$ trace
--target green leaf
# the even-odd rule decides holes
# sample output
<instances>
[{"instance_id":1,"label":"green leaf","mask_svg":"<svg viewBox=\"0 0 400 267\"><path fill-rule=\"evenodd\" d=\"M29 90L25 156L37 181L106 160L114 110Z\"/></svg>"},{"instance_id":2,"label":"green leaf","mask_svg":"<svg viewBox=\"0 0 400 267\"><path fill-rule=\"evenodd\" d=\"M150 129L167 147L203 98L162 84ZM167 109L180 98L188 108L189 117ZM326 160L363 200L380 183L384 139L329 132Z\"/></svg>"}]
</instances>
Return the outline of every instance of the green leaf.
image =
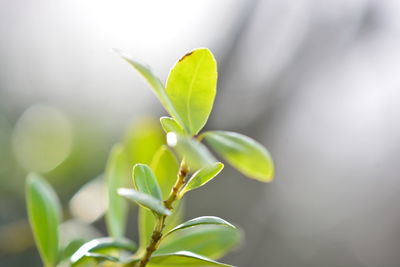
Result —
<instances>
[{"instance_id":1,"label":"green leaf","mask_svg":"<svg viewBox=\"0 0 400 267\"><path fill-rule=\"evenodd\" d=\"M159 254L152 257L149 262L148 267L163 267L172 266L174 267L179 266L202 267L222 266L223 267L232 267L232 265L225 264L217 262L200 255L187 251L180 251L172 253L164 254Z\"/></svg>"},{"instance_id":2,"label":"green leaf","mask_svg":"<svg viewBox=\"0 0 400 267\"><path fill-rule=\"evenodd\" d=\"M150 195L136 191L136 190L125 188L119 188L118 190L118 194L126 198L131 201L135 202L140 205L151 210L158 214L163 215L169 215L172 213L166 208L165 208L162 201Z\"/></svg>"},{"instance_id":3,"label":"green leaf","mask_svg":"<svg viewBox=\"0 0 400 267\"><path fill-rule=\"evenodd\" d=\"M213 165L205 167L194 173L192 176L179 193L179 198L182 198L185 193L200 187L204 185L214 178L220 173L224 166L225 165L219 162L217 162L213 164Z\"/></svg>"},{"instance_id":4,"label":"green leaf","mask_svg":"<svg viewBox=\"0 0 400 267\"><path fill-rule=\"evenodd\" d=\"M180 157L185 159L186 162L192 170L197 170L211 165L216 162L216 160L207 147L202 144L195 139L190 137L177 134L173 132L167 133L167 141L168 145L172 147L177 153Z\"/></svg>"},{"instance_id":5,"label":"green leaf","mask_svg":"<svg viewBox=\"0 0 400 267\"><path fill-rule=\"evenodd\" d=\"M153 72L150 67L138 61L133 59L129 56L118 50L113 50L118 54L139 72L148 83L150 87L155 94L158 98L164 107L170 114L174 118L182 125L184 125L183 122L170 99L165 89L163 84L157 76Z\"/></svg>"},{"instance_id":6,"label":"green leaf","mask_svg":"<svg viewBox=\"0 0 400 267\"><path fill-rule=\"evenodd\" d=\"M191 51L178 61L172 69L169 75L166 86L166 92L175 108L185 127L191 135L195 135L203 128L207 121L212 109L216 93L217 77L217 63L212 53L208 49L202 48Z\"/></svg>"},{"instance_id":7,"label":"green leaf","mask_svg":"<svg viewBox=\"0 0 400 267\"><path fill-rule=\"evenodd\" d=\"M184 135L185 133L182 127L177 123L175 119L168 117L161 117L160 120L160 122L164 131L167 133L170 132L175 132L179 134Z\"/></svg>"},{"instance_id":8,"label":"green leaf","mask_svg":"<svg viewBox=\"0 0 400 267\"><path fill-rule=\"evenodd\" d=\"M161 189L163 197L163 200L167 198L175 182L179 168L179 164L174 154L170 150L167 146L161 146L154 156L152 161L150 165L157 179ZM148 245L150 239L155 225L155 220L153 214L149 210L144 208L140 208L138 219L139 229L140 249L145 249ZM172 215L167 218L166 223L166 229L170 224L170 222L174 222L174 218L178 216L177 211L175 211ZM180 222L177 222L173 225L175 225Z\"/></svg>"},{"instance_id":9,"label":"green leaf","mask_svg":"<svg viewBox=\"0 0 400 267\"><path fill-rule=\"evenodd\" d=\"M126 183L128 175L129 177L128 166L128 160L125 153L122 145L115 145L112 150L109 158L106 170L105 178L107 183L108 193L108 208L106 214L106 223L108 231L111 236L115 238L122 238L125 234L127 211L127 207L126 203L123 198L117 194L117 189L124 186Z\"/></svg>"},{"instance_id":10,"label":"green leaf","mask_svg":"<svg viewBox=\"0 0 400 267\"><path fill-rule=\"evenodd\" d=\"M267 183L273 179L274 171L274 166L273 161L268 151L259 143L247 136L233 132L223 131L211 131L203 133L203 135L207 142L215 151L235 168L247 176Z\"/></svg>"},{"instance_id":11,"label":"green leaf","mask_svg":"<svg viewBox=\"0 0 400 267\"><path fill-rule=\"evenodd\" d=\"M213 259L217 259L222 257L239 243L241 239L241 231L228 227L223 227L216 225L203 225L197 227L185 229L173 233L165 238L156 252L156 254L163 253L171 253L182 250L187 250Z\"/></svg>"},{"instance_id":12,"label":"green leaf","mask_svg":"<svg viewBox=\"0 0 400 267\"><path fill-rule=\"evenodd\" d=\"M179 225L172 229L167 233L163 236L165 237L177 231L197 226L206 225L218 225L230 227L236 229L236 227L228 222L218 217L212 216L201 216L203 217L198 217L194 219L185 222Z\"/></svg>"},{"instance_id":13,"label":"green leaf","mask_svg":"<svg viewBox=\"0 0 400 267\"><path fill-rule=\"evenodd\" d=\"M163 145L155 154L151 162L150 166L153 171L156 178L161 189L163 199L167 198L176 180L179 169L179 163L175 156L167 146Z\"/></svg>"},{"instance_id":14,"label":"green leaf","mask_svg":"<svg viewBox=\"0 0 400 267\"><path fill-rule=\"evenodd\" d=\"M165 136L162 130L158 121L154 119L145 118L140 120L129 127L125 133L124 140L123 144L129 157L129 161L132 165L137 163L150 164L151 161L154 155L161 145L165 144Z\"/></svg>"},{"instance_id":15,"label":"green leaf","mask_svg":"<svg viewBox=\"0 0 400 267\"><path fill-rule=\"evenodd\" d=\"M162 200L162 195L157 179L153 173L153 172L149 166L142 164L136 164L133 169L133 179L135 187L138 191L152 196L153 197L157 199Z\"/></svg>"},{"instance_id":16,"label":"green leaf","mask_svg":"<svg viewBox=\"0 0 400 267\"><path fill-rule=\"evenodd\" d=\"M59 258L59 233L58 229L61 219L61 207L57 196L51 186L43 179L39 175L34 173L30 173L27 178L26 191L28 215L37 247L45 266L50 267L56 266Z\"/></svg>"},{"instance_id":17,"label":"green leaf","mask_svg":"<svg viewBox=\"0 0 400 267\"><path fill-rule=\"evenodd\" d=\"M117 250L121 251L136 252L136 245L132 241L125 239L117 239L106 237L102 238L94 239L84 244L71 256L70 260L73 266L74 266L82 262L86 257L93 258L97 258L114 261L118 261L116 257L108 258L112 256L105 254Z\"/></svg>"}]
</instances>

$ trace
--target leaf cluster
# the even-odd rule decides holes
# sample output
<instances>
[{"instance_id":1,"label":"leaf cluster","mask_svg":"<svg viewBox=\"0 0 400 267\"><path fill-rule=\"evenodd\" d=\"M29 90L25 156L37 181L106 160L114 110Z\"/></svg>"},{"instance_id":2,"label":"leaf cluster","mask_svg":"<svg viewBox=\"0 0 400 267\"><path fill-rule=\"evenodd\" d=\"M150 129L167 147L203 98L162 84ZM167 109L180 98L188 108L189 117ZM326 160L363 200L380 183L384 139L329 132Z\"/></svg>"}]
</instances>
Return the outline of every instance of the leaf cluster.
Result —
<instances>
[{"instance_id":1,"label":"leaf cluster","mask_svg":"<svg viewBox=\"0 0 400 267\"><path fill-rule=\"evenodd\" d=\"M161 117L160 122L165 132L168 146L162 144L154 154L146 157L151 157L150 161L136 159L133 165L129 155L129 148L122 144L115 145L111 152L104 176L107 186L108 207L105 217L109 237L94 239L87 242L74 249L69 261L72 266L138 266L142 267L191 266L205 267L214 266L231 266L216 261L237 245L241 237L241 231L229 222L214 216L204 216L182 222L182 213L184 205L184 196L189 192L203 186L219 175L224 167L223 163L218 161L209 148L216 153L218 157L246 176L266 183L273 179L274 167L270 154L261 144L249 137L238 133L227 131L202 131L211 113L217 90L217 64L213 55L208 49L200 48L192 51L181 58L171 70L165 86L148 66L121 53L119 54L141 74L169 114L169 117ZM62 259L66 249L59 246L59 226L61 222L61 211L56 194L47 182L37 174L29 174L27 181L26 193L29 218L38 248L45 266L52 267L65 263ZM139 231L139 245L125 238L127 211L129 201L138 205ZM126 181L130 171L132 175L130 187Z\"/></svg>"}]
</instances>

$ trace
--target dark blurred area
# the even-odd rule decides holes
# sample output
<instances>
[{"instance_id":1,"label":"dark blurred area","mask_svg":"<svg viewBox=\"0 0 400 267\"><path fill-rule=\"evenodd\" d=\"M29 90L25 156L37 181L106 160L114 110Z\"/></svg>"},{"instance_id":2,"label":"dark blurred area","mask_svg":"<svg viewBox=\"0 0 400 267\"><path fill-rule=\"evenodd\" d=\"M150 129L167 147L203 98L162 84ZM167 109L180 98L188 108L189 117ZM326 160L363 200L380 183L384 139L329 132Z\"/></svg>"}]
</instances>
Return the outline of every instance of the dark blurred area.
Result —
<instances>
[{"instance_id":1,"label":"dark blurred area","mask_svg":"<svg viewBox=\"0 0 400 267\"><path fill-rule=\"evenodd\" d=\"M216 103L207 128L239 131L255 138L268 147L276 162L276 180L270 184L262 184L245 178L229 168L210 185L189 195L186 218L203 215L217 215L241 226L247 235L243 245L226 257L225 261L241 267L263 266L286 267L395 267L400 266L400 215L397 204L400 200L399 158L400 148L400 2L393 0L303 0L139 1L98 1L0 0L0 266L41 266L26 219L24 185L27 171L41 172L55 188L69 217L77 217L80 221L69 220L63 227L65 231L78 227L89 236L102 236L102 200L90 201L88 210L82 210L77 203L98 197L104 188L96 177L102 175L111 145L124 140L148 118L157 118L165 113L142 79L110 49L118 48L148 63L165 80L170 68L179 57L195 47L209 47L215 54L219 64L219 82ZM78 191L86 183L86 195L80 197ZM95 223L93 227L85 226L81 222ZM129 233L135 239L135 230Z\"/></svg>"}]
</instances>

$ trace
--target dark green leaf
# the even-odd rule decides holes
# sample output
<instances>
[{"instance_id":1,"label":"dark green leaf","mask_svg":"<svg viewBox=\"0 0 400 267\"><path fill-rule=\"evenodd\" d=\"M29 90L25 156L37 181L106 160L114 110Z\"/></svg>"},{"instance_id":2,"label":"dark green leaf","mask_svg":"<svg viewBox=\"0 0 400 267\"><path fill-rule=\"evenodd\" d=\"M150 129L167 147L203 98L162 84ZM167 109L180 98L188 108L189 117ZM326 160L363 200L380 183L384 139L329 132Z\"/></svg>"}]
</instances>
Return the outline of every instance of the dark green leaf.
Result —
<instances>
[{"instance_id":1,"label":"dark green leaf","mask_svg":"<svg viewBox=\"0 0 400 267\"><path fill-rule=\"evenodd\" d=\"M267 183L273 179L274 171L274 165L271 157L268 151L259 143L247 136L233 132L221 131L210 131L203 134L208 144L229 163L238 170L247 176Z\"/></svg>"},{"instance_id":2,"label":"dark green leaf","mask_svg":"<svg viewBox=\"0 0 400 267\"><path fill-rule=\"evenodd\" d=\"M128 175L128 160L124 151L123 145L115 145L112 150L108 162L105 176L108 187L108 208L106 214L106 222L108 231L110 235L114 238L121 238L124 236L126 225L127 207L126 203L123 198L117 194L117 189L124 186L126 183Z\"/></svg>"},{"instance_id":3,"label":"dark green leaf","mask_svg":"<svg viewBox=\"0 0 400 267\"><path fill-rule=\"evenodd\" d=\"M225 264L217 262L200 255L187 251L180 251L172 253L164 254L159 254L152 257L148 265L150 267L165 267L169 266L174 267L178 266L193 267L210 267L217 266L228 267L232 267L232 265Z\"/></svg>"},{"instance_id":4,"label":"dark green leaf","mask_svg":"<svg viewBox=\"0 0 400 267\"><path fill-rule=\"evenodd\" d=\"M164 86L160 80L153 72L150 67L142 63L137 60L135 60L121 52L117 50L114 50L124 59L139 72L148 83L153 91L156 95L164 107L170 114L174 118L181 124L184 125L183 122L166 92Z\"/></svg>"},{"instance_id":5,"label":"dark green leaf","mask_svg":"<svg viewBox=\"0 0 400 267\"><path fill-rule=\"evenodd\" d=\"M156 253L171 253L182 250L187 250L213 259L217 259L223 256L233 248L240 243L241 233L238 229L234 229L229 227L223 227L216 225L203 225L196 227L182 230L169 235L164 239Z\"/></svg>"},{"instance_id":6,"label":"dark green leaf","mask_svg":"<svg viewBox=\"0 0 400 267\"><path fill-rule=\"evenodd\" d=\"M212 53L208 49L202 48L191 51L178 61L172 69L167 80L166 91L179 116L182 120L183 124L190 134L195 135L203 128L207 121L212 109L216 93L217 77L217 63Z\"/></svg>"},{"instance_id":7,"label":"dark green leaf","mask_svg":"<svg viewBox=\"0 0 400 267\"><path fill-rule=\"evenodd\" d=\"M150 195L136 191L136 190L125 188L121 188L119 189L118 190L118 194L126 198L131 201L135 202L140 205L151 210L158 214L163 215L169 215L172 213L166 208L165 208L162 201Z\"/></svg>"},{"instance_id":8,"label":"dark green leaf","mask_svg":"<svg viewBox=\"0 0 400 267\"><path fill-rule=\"evenodd\" d=\"M59 258L59 234L58 229L61 219L61 208L57 196L51 186L43 179L34 173L28 175L26 187L26 191L28 214L29 220L38 249L45 266L50 267L56 266Z\"/></svg>"},{"instance_id":9,"label":"dark green leaf","mask_svg":"<svg viewBox=\"0 0 400 267\"><path fill-rule=\"evenodd\" d=\"M175 132L179 134L184 135L185 133L182 127L177 123L175 119L168 117L161 117L160 120L160 122L164 131L167 133L170 132Z\"/></svg>"},{"instance_id":10,"label":"dark green leaf","mask_svg":"<svg viewBox=\"0 0 400 267\"><path fill-rule=\"evenodd\" d=\"M195 189L200 187L209 182L209 181L217 176L223 168L224 166L221 162L217 162L212 165L203 168L198 171L192 175L192 176L182 189L179 194L179 198L183 197L183 195L187 192Z\"/></svg>"}]
</instances>

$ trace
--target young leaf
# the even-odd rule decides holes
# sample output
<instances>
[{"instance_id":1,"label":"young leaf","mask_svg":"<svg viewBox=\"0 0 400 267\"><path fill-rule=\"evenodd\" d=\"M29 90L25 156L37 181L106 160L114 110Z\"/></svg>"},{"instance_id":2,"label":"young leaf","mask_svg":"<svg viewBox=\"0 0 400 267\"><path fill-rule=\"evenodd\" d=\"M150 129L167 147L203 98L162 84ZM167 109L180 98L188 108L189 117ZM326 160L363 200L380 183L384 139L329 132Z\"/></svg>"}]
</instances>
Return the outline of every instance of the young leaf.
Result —
<instances>
[{"instance_id":1,"label":"young leaf","mask_svg":"<svg viewBox=\"0 0 400 267\"><path fill-rule=\"evenodd\" d=\"M203 133L203 135L210 146L228 162L235 168L247 176L267 183L273 179L274 171L274 165L271 157L268 151L259 143L247 136L233 132L223 131L211 131Z\"/></svg>"},{"instance_id":2,"label":"young leaf","mask_svg":"<svg viewBox=\"0 0 400 267\"><path fill-rule=\"evenodd\" d=\"M202 225L218 225L230 227L236 229L236 227L228 222L218 217L212 216L202 216L204 217L199 217L185 222L179 225L172 229L167 233L163 236L165 237L169 235L174 232L184 229Z\"/></svg>"},{"instance_id":3,"label":"young leaf","mask_svg":"<svg viewBox=\"0 0 400 267\"><path fill-rule=\"evenodd\" d=\"M182 250L187 250L207 257L213 259L219 259L237 245L239 244L242 235L240 230L227 227L222 227L218 225L202 225L197 227L185 229L167 236L160 245L159 249L155 252L156 254L163 253L171 253Z\"/></svg>"},{"instance_id":4,"label":"young leaf","mask_svg":"<svg viewBox=\"0 0 400 267\"><path fill-rule=\"evenodd\" d=\"M178 251L178 252L163 254L159 254L152 257L148 265L150 267L165 267L169 266L173 267L180 266L203 267L210 267L214 266L227 267L234 267L230 265L217 262L200 255L187 251Z\"/></svg>"},{"instance_id":5,"label":"young leaf","mask_svg":"<svg viewBox=\"0 0 400 267\"><path fill-rule=\"evenodd\" d=\"M161 117L160 120L161 125L163 129L166 133L171 132L175 132L179 134L184 135L185 133L182 127L177 123L175 119L168 117Z\"/></svg>"},{"instance_id":6,"label":"young leaf","mask_svg":"<svg viewBox=\"0 0 400 267\"><path fill-rule=\"evenodd\" d=\"M191 135L195 135L203 128L207 121L211 111L216 93L217 77L217 66L216 61L212 53L208 49L202 48L188 53L179 60L172 69L169 75L166 86L166 91L180 118L182 119L183 125L188 130Z\"/></svg>"},{"instance_id":7,"label":"young leaf","mask_svg":"<svg viewBox=\"0 0 400 267\"><path fill-rule=\"evenodd\" d=\"M161 145L165 144L165 135L158 121L154 119L145 118L139 120L129 127L126 131L124 136L124 140L123 144L131 164L141 163L149 165L154 155Z\"/></svg>"},{"instance_id":8,"label":"young leaf","mask_svg":"<svg viewBox=\"0 0 400 267\"><path fill-rule=\"evenodd\" d=\"M126 183L128 175L128 160L125 154L124 149L122 145L115 145L112 150L107 164L105 178L107 183L108 193L108 208L106 214L106 221L107 229L110 235L114 238L121 238L124 236L126 225L127 207L126 203L123 198L117 194L117 189L124 186Z\"/></svg>"},{"instance_id":9,"label":"young leaf","mask_svg":"<svg viewBox=\"0 0 400 267\"><path fill-rule=\"evenodd\" d=\"M94 239L84 244L71 256L70 260L72 264L76 264L82 261L83 257L91 257L94 255L89 253L96 253L96 255L101 255L97 253L106 253L110 251L117 250L122 250L132 252L136 252L136 245L132 241L125 239L117 239L111 238L105 237L107 238L102 238ZM106 254L101 256L108 257Z\"/></svg>"},{"instance_id":10,"label":"young leaf","mask_svg":"<svg viewBox=\"0 0 400 267\"><path fill-rule=\"evenodd\" d=\"M159 149L155 154L151 162L150 166L155 176L156 177L162 193L163 199L167 198L176 180L179 168L179 163L175 156L167 146L163 145Z\"/></svg>"},{"instance_id":11,"label":"young leaf","mask_svg":"<svg viewBox=\"0 0 400 267\"><path fill-rule=\"evenodd\" d=\"M182 198L185 193L200 187L209 182L209 181L217 176L223 168L224 166L221 162L217 162L212 165L203 168L198 171L192 175L192 176L182 189L179 194L179 198Z\"/></svg>"},{"instance_id":12,"label":"young leaf","mask_svg":"<svg viewBox=\"0 0 400 267\"><path fill-rule=\"evenodd\" d=\"M57 196L49 184L35 173L30 173L27 179L26 190L28 214L29 220L38 249L45 266L48 267L54 267L57 263L59 255L59 233L58 229L61 219L61 207Z\"/></svg>"},{"instance_id":13,"label":"young leaf","mask_svg":"<svg viewBox=\"0 0 400 267\"><path fill-rule=\"evenodd\" d=\"M170 131L167 135L167 142L169 146L173 147L180 157L185 159L191 170L196 170L208 166L212 165L216 161L214 157L208 149L208 148L196 140L191 138L187 136L180 135Z\"/></svg>"},{"instance_id":14,"label":"young leaf","mask_svg":"<svg viewBox=\"0 0 400 267\"><path fill-rule=\"evenodd\" d=\"M140 192L150 195L155 198L159 200L162 200L162 196L160 188L151 168L146 165L142 164L136 164L133 169L133 178L134 184L137 190Z\"/></svg>"},{"instance_id":15,"label":"young leaf","mask_svg":"<svg viewBox=\"0 0 400 267\"><path fill-rule=\"evenodd\" d=\"M136 190L125 188L119 188L118 190L118 194L126 198L131 201L135 202L142 206L151 210L158 214L163 215L169 215L172 213L166 208L165 208L162 201L150 195L136 191Z\"/></svg>"},{"instance_id":16,"label":"young leaf","mask_svg":"<svg viewBox=\"0 0 400 267\"><path fill-rule=\"evenodd\" d=\"M139 72L148 83L153 91L156 95L164 107L170 114L174 118L182 125L184 125L183 122L166 92L164 86L160 80L153 72L150 67L138 61L131 58L120 51L114 50L116 52L125 60Z\"/></svg>"},{"instance_id":17,"label":"young leaf","mask_svg":"<svg viewBox=\"0 0 400 267\"><path fill-rule=\"evenodd\" d=\"M161 146L154 156L150 166L156 176L162 192L163 199L166 199L170 192L175 182L179 167L179 164L177 160L174 155L167 146ZM155 225L155 219L153 215L149 210L144 208L140 208L138 218L139 230L140 248L141 250L145 249L148 245ZM175 222L174 226L180 222L176 222L177 216L179 217L179 209L166 219L166 230L170 225L170 224Z\"/></svg>"}]
</instances>

